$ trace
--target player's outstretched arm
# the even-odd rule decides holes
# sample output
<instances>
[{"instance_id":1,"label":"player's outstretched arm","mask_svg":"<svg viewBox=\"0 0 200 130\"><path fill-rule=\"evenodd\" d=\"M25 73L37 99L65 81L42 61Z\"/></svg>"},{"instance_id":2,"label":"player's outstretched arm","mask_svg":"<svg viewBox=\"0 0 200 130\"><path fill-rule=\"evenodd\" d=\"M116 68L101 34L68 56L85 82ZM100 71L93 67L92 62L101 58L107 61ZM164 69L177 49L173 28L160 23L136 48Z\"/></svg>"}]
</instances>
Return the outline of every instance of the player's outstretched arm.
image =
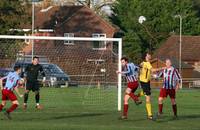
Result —
<instances>
[{"instance_id":1,"label":"player's outstretched arm","mask_svg":"<svg viewBox=\"0 0 200 130\"><path fill-rule=\"evenodd\" d=\"M159 68L152 68L151 71L152 73L160 71L166 69L166 67L161 67Z\"/></svg>"},{"instance_id":2,"label":"player's outstretched arm","mask_svg":"<svg viewBox=\"0 0 200 130\"><path fill-rule=\"evenodd\" d=\"M43 68L40 64L40 66L39 70L42 76L45 77L45 73Z\"/></svg>"},{"instance_id":3,"label":"player's outstretched arm","mask_svg":"<svg viewBox=\"0 0 200 130\"><path fill-rule=\"evenodd\" d=\"M139 67L142 68L144 63L142 63L144 62L140 63Z\"/></svg>"},{"instance_id":4,"label":"player's outstretched arm","mask_svg":"<svg viewBox=\"0 0 200 130\"><path fill-rule=\"evenodd\" d=\"M128 66L127 71L121 71L117 70L116 73L119 74L125 74L130 73L130 68Z\"/></svg>"},{"instance_id":5,"label":"player's outstretched arm","mask_svg":"<svg viewBox=\"0 0 200 130\"><path fill-rule=\"evenodd\" d=\"M119 72L124 75L130 73L131 69L131 67L128 63L127 68L127 70L123 71Z\"/></svg>"},{"instance_id":6,"label":"player's outstretched arm","mask_svg":"<svg viewBox=\"0 0 200 130\"><path fill-rule=\"evenodd\" d=\"M2 91L3 88L3 80L4 80L8 77L6 76L2 78L0 78L0 87Z\"/></svg>"}]
</instances>

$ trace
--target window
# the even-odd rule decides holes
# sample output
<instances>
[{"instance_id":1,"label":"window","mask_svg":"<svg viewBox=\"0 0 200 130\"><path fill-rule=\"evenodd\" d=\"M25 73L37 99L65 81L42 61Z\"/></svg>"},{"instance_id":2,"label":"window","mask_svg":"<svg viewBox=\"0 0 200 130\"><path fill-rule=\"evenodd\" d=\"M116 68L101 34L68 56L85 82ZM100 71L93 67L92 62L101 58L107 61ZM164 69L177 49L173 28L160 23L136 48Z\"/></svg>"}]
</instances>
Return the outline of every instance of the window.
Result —
<instances>
[{"instance_id":1,"label":"window","mask_svg":"<svg viewBox=\"0 0 200 130\"><path fill-rule=\"evenodd\" d=\"M105 50L106 48L106 41L94 41L93 44L93 49L96 50ZM100 34L96 33L91 35L93 36L91 37L96 38L106 38L106 34Z\"/></svg>"},{"instance_id":2,"label":"window","mask_svg":"<svg viewBox=\"0 0 200 130\"><path fill-rule=\"evenodd\" d=\"M74 41L70 40L65 40L64 43L66 45L74 45ZM64 37L74 37L74 33L64 33Z\"/></svg>"}]
</instances>

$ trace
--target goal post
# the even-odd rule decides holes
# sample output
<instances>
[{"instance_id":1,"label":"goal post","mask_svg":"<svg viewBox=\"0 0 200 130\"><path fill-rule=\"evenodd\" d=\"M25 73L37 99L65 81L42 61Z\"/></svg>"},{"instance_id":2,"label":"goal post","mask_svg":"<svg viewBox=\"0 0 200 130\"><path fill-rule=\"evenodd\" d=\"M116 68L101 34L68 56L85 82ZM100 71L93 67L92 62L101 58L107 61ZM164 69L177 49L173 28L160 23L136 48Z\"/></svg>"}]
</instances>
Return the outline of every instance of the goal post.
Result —
<instances>
[{"instance_id":1,"label":"goal post","mask_svg":"<svg viewBox=\"0 0 200 130\"><path fill-rule=\"evenodd\" d=\"M121 105L122 99L121 101L122 95L121 96L122 90L122 79L121 74L122 73L118 74L118 111L121 111ZM119 39L118 43L119 47L118 54L119 52L118 61L118 71L121 71L121 66L122 66L121 62L122 52L122 39Z\"/></svg>"},{"instance_id":2,"label":"goal post","mask_svg":"<svg viewBox=\"0 0 200 130\"><path fill-rule=\"evenodd\" d=\"M118 55L117 53L118 61L118 67L117 67L120 72L121 70L121 60L120 62L122 55L122 39L120 38L105 38L99 37L101 38L87 37L65 37L49 36L27 36L11 35L0 35L0 40L4 40L8 39L13 40L44 40L48 40L65 41L76 41L91 42L95 41L100 42L115 42L118 46ZM118 111L121 111L122 93L122 79L121 74L118 74L117 79L117 107ZM33 52L34 55L34 50L32 50ZM103 68L102 71L104 71ZM33 44L32 46L34 46Z\"/></svg>"}]
</instances>

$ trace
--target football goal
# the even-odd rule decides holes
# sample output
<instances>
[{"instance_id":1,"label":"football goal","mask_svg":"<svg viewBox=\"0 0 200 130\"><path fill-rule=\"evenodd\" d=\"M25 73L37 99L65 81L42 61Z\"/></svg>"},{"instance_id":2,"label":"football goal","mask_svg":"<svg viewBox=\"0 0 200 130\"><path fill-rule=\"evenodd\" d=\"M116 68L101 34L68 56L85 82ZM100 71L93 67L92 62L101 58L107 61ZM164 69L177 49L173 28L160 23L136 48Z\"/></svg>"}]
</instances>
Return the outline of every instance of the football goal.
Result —
<instances>
[{"instance_id":1,"label":"football goal","mask_svg":"<svg viewBox=\"0 0 200 130\"><path fill-rule=\"evenodd\" d=\"M121 110L122 79L120 74L116 74L116 70L121 70L121 64L120 60L122 55L122 39L120 38L93 37L76 37L68 36L64 37L50 36L31 36L9 35L0 35L0 66L2 75L6 75L6 72L11 71L14 65L18 64L22 67L24 72L27 65L31 64L33 55L39 57L40 63L45 71L46 79L45 83L41 82L41 104L44 104L45 109L54 109L56 105L62 108L72 107L77 108L81 105L87 108L94 107L101 110L106 109ZM38 80L40 81L43 79L39 75ZM29 101L34 103L34 98Z\"/></svg>"}]
</instances>

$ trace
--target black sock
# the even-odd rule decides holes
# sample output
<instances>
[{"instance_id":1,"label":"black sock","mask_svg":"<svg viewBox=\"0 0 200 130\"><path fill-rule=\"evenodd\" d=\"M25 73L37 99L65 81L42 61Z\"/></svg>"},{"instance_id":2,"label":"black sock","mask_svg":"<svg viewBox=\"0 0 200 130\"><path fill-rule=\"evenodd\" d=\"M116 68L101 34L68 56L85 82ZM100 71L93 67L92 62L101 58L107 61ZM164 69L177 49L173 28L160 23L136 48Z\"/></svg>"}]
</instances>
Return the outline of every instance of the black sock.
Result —
<instances>
[{"instance_id":1,"label":"black sock","mask_svg":"<svg viewBox=\"0 0 200 130\"><path fill-rule=\"evenodd\" d=\"M38 91L35 95L35 99L36 103L39 103L40 97L40 95Z\"/></svg>"},{"instance_id":2,"label":"black sock","mask_svg":"<svg viewBox=\"0 0 200 130\"><path fill-rule=\"evenodd\" d=\"M27 103L28 99L29 93L25 93L24 96L24 103Z\"/></svg>"}]
</instances>

